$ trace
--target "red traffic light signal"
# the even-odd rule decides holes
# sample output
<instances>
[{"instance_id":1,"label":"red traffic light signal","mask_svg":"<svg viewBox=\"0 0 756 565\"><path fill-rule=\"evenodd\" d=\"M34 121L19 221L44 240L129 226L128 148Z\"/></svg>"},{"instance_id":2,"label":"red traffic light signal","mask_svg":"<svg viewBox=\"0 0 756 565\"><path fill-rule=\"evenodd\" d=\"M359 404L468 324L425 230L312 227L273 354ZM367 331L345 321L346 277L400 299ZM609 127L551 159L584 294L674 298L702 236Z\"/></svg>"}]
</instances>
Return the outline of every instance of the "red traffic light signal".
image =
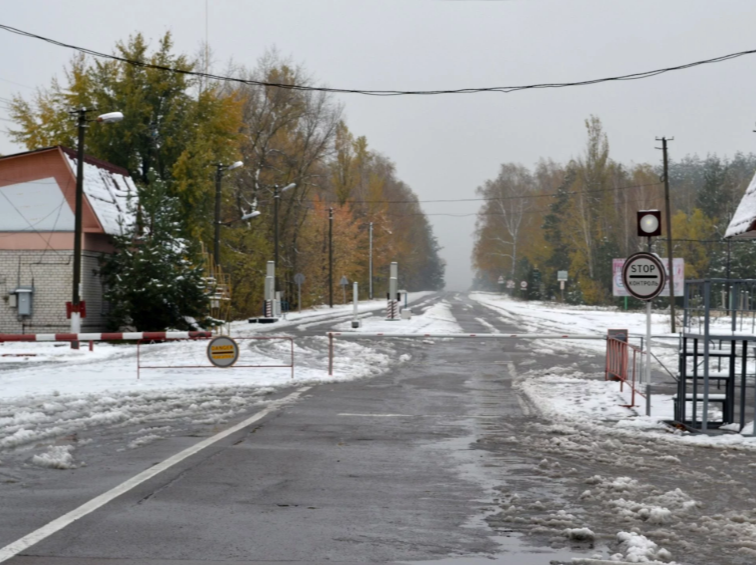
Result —
<instances>
[{"instance_id":1,"label":"red traffic light signal","mask_svg":"<svg viewBox=\"0 0 756 565\"><path fill-rule=\"evenodd\" d=\"M645 210L637 212L637 235L640 237L655 237L661 235L661 212L658 210Z\"/></svg>"}]
</instances>

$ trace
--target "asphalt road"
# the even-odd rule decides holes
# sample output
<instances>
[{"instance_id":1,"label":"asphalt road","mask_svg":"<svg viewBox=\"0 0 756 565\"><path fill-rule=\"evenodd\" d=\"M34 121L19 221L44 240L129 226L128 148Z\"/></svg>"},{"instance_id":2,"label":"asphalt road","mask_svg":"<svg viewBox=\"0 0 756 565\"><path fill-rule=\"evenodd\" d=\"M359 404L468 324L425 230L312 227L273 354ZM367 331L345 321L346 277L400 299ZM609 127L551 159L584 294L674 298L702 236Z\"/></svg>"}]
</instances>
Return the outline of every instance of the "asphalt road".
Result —
<instances>
[{"instance_id":1,"label":"asphalt road","mask_svg":"<svg viewBox=\"0 0 756 565\"><path fill-rule=\"evenodd\" d=\"M489 505L491 493L475 473L486 453L475 447L480 431L503 419L516 423L525 416L504 375L505 364L526 353L505 345L467 341L453 341L430 344L406 344L414 359L378 378L313 387L292 403L163 472L9 559L8 564L130 563L275 563L390 562L438 559L453 555L491 555L498 546L485 522L470 521ZM0 544L6 545L218 430L206 429L180 435L131 452L88 457L88 467L62 472L50 471L1 488ZM487 331L476 318L491 317L487 311L463 299L453 300L454 312L465 330ZM491 320L503 330L516 331Z\"/></svg>"},{"instance_id":2,"label":"asphalt road","mask_svg":"<svg viewBox=\"0 0 756 565\"><path fill-rule=\"evenodd\" d=\"M535 354L523 344L465 339L396 342L397 354L408 352L412 360L395 366L380 377L300 389L298 398L276 407L275 402L297 391L285 389L270 397L269 414L172 466L34 544L6 562L14 565L137 564L157 565L302 563L417 562L468 565L476 564L545 565L598 554L607 557L613 534L627 526L613 509L582 497L586 481L598 473L613 477L640 472L649 489L664 492L684 483L685 469L703 498L717 484L716 453L703 460L699 454L663 445L582 441L592 447L569 450L559 439L565 432L548 427L513 387L522 371L577 363L586 368L599 366L598 359ZM28 474L0 484L0 548L13 542L170 457L223 430L209 425L180 429L171 437L129 452L107 449L110 436L125 433L123 429L104 428L90 449L86 467L65 471L15 469ZM453 313L465 331L482 332L492 329L515 333L499 317L461 295L448 294ZM588 542L561 537L563 528L589 526L606 534ZM748 488L748 464L744 458L739 473L729 466L729 480ZM688 541L670 525L664 539L681 551ZM738 503L738 495L713 504L718 513ZM679 552L672 555L681 563L714 563L710 561L685 561ZM308 327L301 338L328 327ZM711 463L711 476L701 473L701 465ZM745 509L750 498L738 494ZM673 453L676 464L663 459ZM244 418L261 410L256 406Z\"/></svg>"}]
</instances>

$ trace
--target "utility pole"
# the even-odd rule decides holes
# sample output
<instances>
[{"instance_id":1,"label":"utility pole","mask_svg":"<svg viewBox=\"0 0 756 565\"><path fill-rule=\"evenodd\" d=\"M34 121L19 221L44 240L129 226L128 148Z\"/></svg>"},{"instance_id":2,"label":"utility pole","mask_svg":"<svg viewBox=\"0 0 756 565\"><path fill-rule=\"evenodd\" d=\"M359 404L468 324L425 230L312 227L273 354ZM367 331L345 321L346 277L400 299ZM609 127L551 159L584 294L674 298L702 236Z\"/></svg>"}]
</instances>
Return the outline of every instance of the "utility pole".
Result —
<instances>
[{"instance_id":1,"label":"utility pole","mask_svg":"<svg viewBox=\"0 0 756 565\"><path fill-rule=\"evenodd\" d=\"M278 269L279 263L279 238L278 225L279 203L280 199L279 186L275 184L274 189L274 263ZM279 286L277 276L274 280L274 291L278 291Z\"/></svg>"},{"instance_id":2,"label":"utility pole","mask_svg":"<svg viewBox=\"0 0 756 565\"><path fill-rule=\"evenodd\" d=\"M329 274L328 278L329 284L329 307L333 308L333 247L332 243L333 221L333 209L332 206L329 210Z\"/></svg>"},{"instance_id":3,"label":"utility pole","mask_svg":"<svg viewBox=\"0 0 756 565\"><path fill-rule=\"evenodd\" d=\"M70 307L71 333L77 334L81 332L81 326L82 314L85 308L80 295L81 277L83 222L84 164L85 155L84 146L85 134L88 122L93 121L106 124L120 122L124 115L120 112L113 112L101 115L94 120L88 120L87 113L96 109L83 107L69 112L77 121L78 134L76 187L75 200L74 251L73 264L73 278L72 301ZM72 349L79 349L79 341L71 341Z\"/></svg>"},{"instance_id":4,"label":"utility pole","mask_svg":"<svg viewBox=\"0 0 756 565\"><path fill-rule=\"evenodd\" d=\"M274 185L273 195L274 197L274 263L277 269L279 268L279 225L278 221L279 215L279 205L282 193L296 186L296 183L292 183L280 189L279 185ZM276 277L274 283L274 291L277 292L279 288L278 277Z\"/></svg>"},{"instance_id":5,"label":"utility pole","mask_svg":"<svg viewBox=\"0 0 756 565\"><path fill-rule=\"evenodd\" d=\"M373 298L373 224L371 221L369 224L369 299L372 300Z\"/></svg>"},{"instance_id":6,"label":"utility pole","mask_svg":"<svg viewBox=\"0 0 756 565\"><path fill-rule=\"evenodd\" d=\"M668 139L665 137L657 138L657 141L662 141L664 175L665 197L665 221L667 225L667 247L669 271L670 304L671 326L671 332L676 334L675 303L674 280L673 249L672 229L671 220L671 212L668 167L668 157L667 142L675 140L672 138Z\"/></svg>"},{"instance_id":7,"label":"utility pole","mask_svg":"<svg viewBox=\"0 0 756 565\"><path fill-rule=\"evenodd\" d=\"M71 333L81 333L80 295L81 277L82 233L84 162L84 147L85 133L87 126L87 108L82 108L75 111L77 118L78 135L76 189L75 198L74 254L73 263L73 286L71 316ZM78 350L78 341L71 346Z\"/></svg>"},{"instance_id":8,"label":"utility pole","mask_svg":"<svg viewBox=\"0 0 756 565\"><path fill-rule=\"evenodd\" d=\"M215 208L214 245L213 258L216 269L220 264L220 239L221 217L221 200L222 202L221 183L224 166L220 162L216 166L216 177Z\"/></svg>"}]
</instances>

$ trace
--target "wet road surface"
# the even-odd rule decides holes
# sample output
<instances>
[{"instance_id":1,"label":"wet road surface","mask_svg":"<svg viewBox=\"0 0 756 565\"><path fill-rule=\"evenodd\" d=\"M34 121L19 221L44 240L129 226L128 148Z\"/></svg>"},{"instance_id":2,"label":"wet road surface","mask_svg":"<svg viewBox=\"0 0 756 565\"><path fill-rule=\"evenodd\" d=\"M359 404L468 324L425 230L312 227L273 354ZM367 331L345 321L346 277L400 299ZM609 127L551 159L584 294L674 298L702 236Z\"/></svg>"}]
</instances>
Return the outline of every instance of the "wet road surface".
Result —
<instances>
[{"instance_id":1,"label":"wet road surface","mask_svg":"<svg viewBox=\"0 0 756 565\"><path fill-rule=\"evenodd\" d=\"M596 358L536 355L516 342L471 340L400 341L393 347L412 358L376 378L320 385L299 392L302 396L142 483L21 552L7 563L37 565L95 564L295 563L422 562L468 565L491 562L518 565L569 563L572 557L606 559L616 548L615 532L637 528L665 545L679 563L751 563L741 547L725 539L737 530L723 530L716 554L727 561L707 561L707 550L692 552L696 535L688 535L684 526L706 527L703 512L729 524L732 511L744 514L743 527L751 525L753 494L749 487L747 453L727 453L727 478L736 494L712 506L711 484L716 484L722 454L632 440L593 437L584 429L566 430L542 420L515 386L525 371L549 369L573 362L595 368ZM109 450L89 454L87 467L66 471L29 472L14 468L14 480L0 485L0 547L14 541L155 464L221 431L217 428L198 426L128 453ZM465 332L518 331L463 295L447 294L453 313ZM651 498L681 511L655 524L622 512L613 502L622 497L650 506ZM596 534L589 539L578 539L566 532L588 527ZM303 330L302 339L328 329L326 323ZM636 482L617 487L612 480L631 474ZM665 494L698 481L675 500ZM294 391L278 390L268 401L280 400ZM123 432L103 429L102 437Z\"/></svg>"}]
</instances>

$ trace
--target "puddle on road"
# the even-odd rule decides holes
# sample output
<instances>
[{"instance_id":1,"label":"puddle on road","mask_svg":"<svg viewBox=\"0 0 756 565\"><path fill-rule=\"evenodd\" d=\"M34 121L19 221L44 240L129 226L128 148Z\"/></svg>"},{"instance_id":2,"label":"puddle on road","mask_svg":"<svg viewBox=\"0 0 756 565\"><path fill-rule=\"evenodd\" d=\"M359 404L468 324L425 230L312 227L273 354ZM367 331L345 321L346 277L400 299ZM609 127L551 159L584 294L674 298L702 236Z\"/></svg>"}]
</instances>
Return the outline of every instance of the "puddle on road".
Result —
<instances>
[{"instance_id":1,"label":"puddle on road","mask_svg":"<svg viewBox=\"0 0 756 565\"><path fill-rule=\"evenodd\" d=\"M482 555L463 557L452 557L435 560L411 561L403 561L398 563L410 564L437 565L490 565L494 564L517 565L539 565L570 564L573 558L586 557L585 555L577 555L570 551L562 549L540 548L528 545L522 540L523 534L513 533L509 536L489 536L492 540L499 544L501 552L494 555Z\"/></svg>"}]
</instances>

